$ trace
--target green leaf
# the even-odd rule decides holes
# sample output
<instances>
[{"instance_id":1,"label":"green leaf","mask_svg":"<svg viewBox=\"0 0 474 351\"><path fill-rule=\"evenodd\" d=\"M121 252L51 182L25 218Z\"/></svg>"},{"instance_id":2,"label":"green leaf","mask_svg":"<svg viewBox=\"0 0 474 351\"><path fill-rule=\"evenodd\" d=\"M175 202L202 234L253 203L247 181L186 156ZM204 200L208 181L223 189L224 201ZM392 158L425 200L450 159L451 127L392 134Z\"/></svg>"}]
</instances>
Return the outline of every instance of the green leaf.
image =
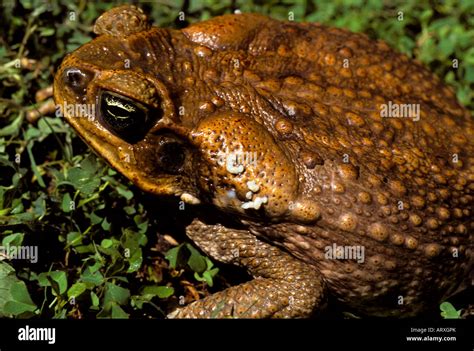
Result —
<instances>
[{"instance_id":1,"label":"green leaf","mask_svg":"<svg viewBox=\"0 0 474 351\"><path fill-rule=\"evenodd\" d=\"M40 30L39 35L44 37L49 36L50 36L54 35L55 31L54 28L40 28Z\"/></svg>"},{"instance_id":2,"label":"green leaf","mask_svg":"<svg viewBox=\"0 0 474 351\"><path fill-rule=\"evenodd\" d=\"M45 198L47 197L43 194L41 194L33 203L33 212L38 219L41 220L41 219L46 213L46 203Z\"/></svg>"},{"instance_id":3,"label":"green leaf","mask_svg":"<svg viewBox=\"0 0 474 351\"><path fill-rule=\"evenodd\" d=\"M81 295L87 288L86 284L81 282L76 282L78 283L74 283L69 289L67 293L69 299L73 297L75 298Z\"/></svg>"},{"instance_id":4,"label":"green leaf","mask_svg":"<svg viewBox=\"0 0 474 351\"><path fill-rule=\"evenodd\" d=\"M90 173L90 163L85 163L86 169L80 167L76 167L69 169L67 179L75 188L79 190L87 196L92 194L99 187L100 183L100 178L94 176L94 173ZM85 164L84 163L80 165L82 166Z\"/></svg>"},{"instance_id":5,"label":"green leaf","mask_svg":"<svg viewBox=\"0 0 474 351\"><path fill-rule=\"evenodd\" d=\"M196 272L194 274L195 279L199 281L206 282L211 288L213 285L213 280L214 276L218 273L219 269L218 268L214 268L214 269L207 271L205 271L202 275L198 275L200 274Z\"/></svg>"},{"instance_id":6,"label":"green leaf","mask_svg":"<svg viewBox=\"0 0 474 351\"><path fill-rule=\"evenodd\" d=\"M101 272L100 271L96 271L92 272L90 268L91 267L87 267L83 274L81 276L81 281L85 283L88 283L94 286L97 286L103 284L104 280L104 278Z\"/></svg>"},{"instance_id":7,"label":"green leaf","mask_svg":"<svg viewBox=\"0 0 474 351\"><path fill-rule=\"evenodd\" d=\"M92 291L91 290L90 297L91 295L92 306L96 308L100 307L99 306L100 301L99 300L98 296Z\"/></svg>"},{"instance_id":8,"label":"green leaf","mask_svg":"<svg viewBox=\"0 0 474 351\"><path fill-rule=\"evenodd\" d=\"M101 223L103 219L103 218L99 216L94 212L92 212L90 216L91 223L95 225Z\"/></svg>"},{"instance_id":9,"label":"green leaf","mask_svg":"<svg viewBox=\"0 0 474 351\"><path fill-rule=\"evenodd\" d=\"M71 212L71 202L72 200L69 193L65 193L63 197L61 207L62 211L67 213Z\"/></svg>"},{"instance_id":10,"label":"green leaf","mask_svg":"<svg viewBox=\"0 0 474 351\"><path fill-rule=\"evenodd\" d=\"M107 218L104 218L104 219L101 224L102 229L105 231L110 231L111 224L112 223L108 222Z\"/></svg>"},{"instance_id":11,"label":"green leaf","mask_svg":"<svg viewBox=\"0 0 474 351\"><path fill-rule=\"evenodd\" d=\"M126 313L120 306L115 303L112 304L111 313L111 317L115 319L127 319L129 318L129 314Z\"/></svg>"},{"instance_id":12,"label":"green leaf","mask_svg":"<svg viewBox=\"0 0 474 351\"><path fill-rule=\"evenodd\" d=\"M456 46L456 41L453 41L453 39L449 37L448 37L441 39L441 40L438 45L438 48L443 55L442 57L444 58L448 57L454 52L455 44Z\"/></svg>"},{"instance_id":13,"label":"green leaf","mask_svg":"<svg viewBox=\"0 0 474 351\"><path fill-rule=\"evenodd\" d=\"M169 250L167 252L165 256L165 260L166 258L169 262L169 264L170 268L175 269L176 269L177 266L179 253L181 249L183 246L183 244L180 244L180 245Z\"/></svg>"},{"instance_id":14,"label":"green leaf","mask_svg":"<svg viewBox=\"0 0 474 351\"><path fill-rule=\"evenodd\" d=\"M94 264L88 267L91 272L96 272L101 268L103 267L103 261L100 256L99 258L97 258Z\"/></svg>"},{"instance_id":15,"label":"green leaf","mask_svg":"<svg viewBox=\"0 0 474 351\"><path fill-rule=\"evenodd\" d=\"M40 135L39 139L40 141L44 140L47 136L53 133L57 133L64 132L64 126L59 119L55 118L47 117L42 117L38 122L38 130L40 131Z\"/></svg>"},{"instance_id":16,"label":"green leaf","mask_svg":"<svg viewBox=\"0 0 474 351\"><path fill-rule=\"evenodd\" d=\"M32 149L33 145L33 142L29 142L27 148L27 154L28 154L31 165L31 169L32 169L38 183L42 188L45 188L46 186L39 169L38 169L33 153Z\"/></svg>"},{"instance_id":17,"label":"green leaf","mask_svg":"<svg viewBox=\"0 0 474 351\"><path fill-rule=\"evenodd\" d=\"M53 288L56 292L58 294L62 294L67 291L67 286L68 286L66 273L63 271L53 271L48 273L54 283L51 284Z\"/></svg>"},{"instance_id":18,"label":"green leaf","mask_svg":"<svg viewBox=\"0 0 474 351\"><path fill-rule=\"evenodd\" d=\"M101 246L104 248L108 248L112 247L113 243L113 240L109 239L103 239L101 243Z\"/></svg>"},{"instance_id":19,"label":"green leaf","mask_svg":"<svg viewBox=\"0 0 474 351\"><path fill-rule=\"evenodd\" d=\"M470 83L474 83L474 66L468 65L470 66L466 66L465 71L464 78L466 82Z\"/></svg>"},{"instance_id":20,"label":"green leaf","mask_svg":"<svg viewBox=\"0 0 474 351\"><path fill-rule=\"evenodd\" d=\"M143 261L142 251L139 247L139 249L135 250L133 254L128 258L129 266L128 270L127 268L127 273L130 273L138 271L138 270L141 266Z\"/></svg>"},{"instance_id":21,"label":"green leaf","mask_svg":"<svg viewBox=\"0 0 474 351\"><path fill-rule=\"evenodd\" d=\"M450 303L446 301L440 304L441 316L446 319L459 319L461 315L461 310L456 310L454 306Z\"/></svg>"},{"instance_id":22,"label":"green leaf","mask_svg":"<svg viewBox=\"0 0 474 351\"><path fill-rule=\"evenodd\" d=\"M218 267L213 269L208 271L206 271L203 273L203 277L208 285L211 287L213 286L213 279L217 274L219 271Z\"/></svg>"},{"instance_id":23,"label":"green leaf","mask_svg":"<svg viewBox=\"0 0 474 351\"><path fill-rule=\"evenodd\" d=\"M145 302L149 302L150 301L146 299L146 297L135 295L134 294L131 298L131 300L130 305L134 308L142 309Z\"/></svg>"},{"instance_id":24,"label":"green leaf","mask_svg":"<svg viewBox=\"0 0 474 351\"><path fill-rule=\"evenodd\" d=\"M17 136L21 126L23 119L21 114L13 120L13 122L8 125L7 126L0 129L0 137L6 136L10 136L15 137Z\"/></svg>"},{"instance_id":25,"label":"green leaf","mask_svg":"<svg viewBox=\"0 0 474 351\"><path fill-rule=\"evenodd\" d=\"M81 233L77 232L71 232L67 234L66 240L68 245L73 247L78 245L82 244L82 237Z\"/></svg>"},{"instance_id":26,"label":"green leaf","mask_svg":"<svg viewBox=\"0 0 474 351\"><path fill-rule=\"evenodd\" d=\"M21 199L14 199L12 203L12 208L13 208L10 213L13 214L20 214L24 212L24 207L22 201L21 203Z\"/></svg>"},{"instance_id":27,"label":"green leaf","mask_svg":"<svg viewBox=\"0 0 474 351\"><path fill-rule=\"evenodd\" d=\"M175 290L171 287L165 286L145 286L142 291L142 295L149 295L153 297L156 296L160 298L166 298L173 295Z\"/></svg>"},{"instance_id":28,"label":"green leaf","mask_svg":"<svg viewBox=\"0 0 474 351\"><path fill-rule=\"evenodd\" d=\"M134 195L132 191L125 189L119 186L116 189L119 194L128 200L132 199Z\"/></svg>"},{"instance_id":29,"label":"green leaf","mask_svg":"<svg viewBox=\"0 0 474 351\"><path fill-rule=\"evenodd\" d=\"M30 125L29 125L25 133L24 134L24 139L26 140L30 140L38 138L42 135L41 134L40 130Z\"/></svg>"},{"instance_id":30,"label":"green leaf","mask_svg":"<svg viewBox=\"0 0 474 351\"><path fill-rule=\"evenodd\" d=\"M23 241L24 235L25 234L19 233L13 233L15 234L11 234L4 237L2 241L2 245L5 247L6 246L21 246Z\"/></svg>"},{"instance_id":31,"label":"green leaf","mask_svg":"<svg viewBox=\"0 0 474 351\"><path fill-rule=\"evenodd\" d=\"M191 254L189 258L188 259L187 263L192 270L197 273L201 273L205 271L206 269L206 262L204 256L201 255L192 245L187 243L186 247L189 251Z\"/></svg>"},{"instance_id":32,"label":"green leaf","mask_svg":"<svg viewBox=\"0 0 474 351\"><path fill-rule=\"evenodd\" d=\"M7 301L4 306L4 312L5 314L9 314L14 316L18 316L26 312L33 312L37 309L36 305L31 305L16 301Z\"/></svg>"},{"instance_id":33,"label":"green leaf","mask_svg":"<svg viewBox=\"0 0 474 351\"><path fill-rule=\"evenodd\" d=\"M130 296L130 292L129 290L109 282L107 282L105 287L105 291L103 305L106 305L111 302L115 302L121 305L122 305L126 304Z\"/></svg>"},{"instance_id":34,"label":"green leaf","mask_svg":"<svg viewBox=\"0 0 474 351\"><path fill-rule=\"evenodd\" d=\"M37 307L31 299L27 289L25 283L21 281L16 281L11 285L10 290L12 300L6 302L4 309L7 314L11 314L16 316L26 312L31 312L35 311Z\"/></svg>"},{"instance_id":35,"label":"green leaf","mask_svg":"<svg viewBox=\"0 0 474 351\"><path fill-rule=\"evenodd\" d=\"M142 221L142 220L141 216L138 215L134 217L136 223L139 230L139 233L145 234L148 228L148 221ZM136 219L139 218L139 220ZM146 236L145 237L146 239Z\"/></svg>"},{"instance_id":36,"label":"green leaf","mask_svg":"<svg viewBox=\"0 0 474 351\"><path fill-rule=\"evenodd\" d=\"M136 213L136 209L134 207L130 206L127 206L122 209L125 211L129 216L130 214L130 216L135 214Z\"/></svg>"},{"instance_id":37,"label":"green leaf","mask_svg":"<svg viewBox=\"0 0 474 351\"><path fill-rule=\"evenodd\" d=\"M141 246L145 245L147 241L146 235L142 233L137 233L129 229L126 229L121 237L121 245L127 254L126 259L130 265L127 271L129 273L137 271L141 266L143 260Z\"/></svg>"},{"instance_id":38,"label":"green leaf","mask_svg":"<svg viewBox=\"0 0 474 351\"><path fill-rule=\"evenodd\" d=\"M18 316L28 312L34 312L37 308L31 299L27 290L25 283L19 280L16 276L14 268L4 262L0 262L0 317L7 317Z\"/></svg>"},{"instance_id":39,"label":"green leaf","mask_svg":"<svg viewBox=\"0 0 474 351\"><path fill-rule=\"evenodd\" d=\"M41 272L37 277L39 286L44 287L52 286L51 285L51 283L49 279L48 280L49 272Z\"/></svg>"},{"instance_id":40,"label":"green leaf","mask_svg":"<svg viewBox=\"0 0 474 351\"><path fill-rule=\"evenodd\" d=\"M213 285L213 279L217 274L220 270L217 268L213 268L214 264L213 263L208 257L204 257L205 259L206 265L206 269L201 275L195 271L194 275L195 279L199 281L203 281L206 282L211 288Z\"/></svg>"}]
</instances>

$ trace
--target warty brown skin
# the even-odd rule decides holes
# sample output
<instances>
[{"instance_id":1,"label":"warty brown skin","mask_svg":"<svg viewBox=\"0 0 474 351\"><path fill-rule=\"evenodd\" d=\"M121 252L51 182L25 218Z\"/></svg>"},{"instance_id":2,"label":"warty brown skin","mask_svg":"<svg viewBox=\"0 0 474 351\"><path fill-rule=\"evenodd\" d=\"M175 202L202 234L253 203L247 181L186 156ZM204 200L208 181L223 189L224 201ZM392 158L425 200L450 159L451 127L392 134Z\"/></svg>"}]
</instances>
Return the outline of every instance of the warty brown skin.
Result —
<instances>
[{"instance_id":1,"label":"warty brown skin","mask_svg":"<svg viewBox=\"0 0 474 351\"><path fill-rule=\"evenodd\" d=\"M311 23L282 22L251 14L221 16L178 31L148 26L145 14L132 6L123 6L104 13L95 24L98 37L67 56L56 74L54 87L56 104L97 104L103 91L111 91L145 105L151 111L150 124L127 141L102 123L99 103L95 120L64 115L82 138L108 162L144 190L161 196L174 195L191 204L213 204L216 218L197 218L187 229L188 236L214 259L246 267L256 279L193 303L172 313L171 317L304 317L313 314L330 294L350 309L363 315L388 316L414 316L435 305L467 283L474 262L473 231L474 130L471 114L458 103L453 92L420 64L390 49L384 42L369 40L367 36ZM381 118L382 104L420 104L420 118ZM364 248L364 259L331 259L325 254L332 245ZM218 222L222 213L232 214L236 225ZM174 157L181 160L177 167L167 162ZM236 151L245 161L234 160Z\"/></svg>"}]
</instances>

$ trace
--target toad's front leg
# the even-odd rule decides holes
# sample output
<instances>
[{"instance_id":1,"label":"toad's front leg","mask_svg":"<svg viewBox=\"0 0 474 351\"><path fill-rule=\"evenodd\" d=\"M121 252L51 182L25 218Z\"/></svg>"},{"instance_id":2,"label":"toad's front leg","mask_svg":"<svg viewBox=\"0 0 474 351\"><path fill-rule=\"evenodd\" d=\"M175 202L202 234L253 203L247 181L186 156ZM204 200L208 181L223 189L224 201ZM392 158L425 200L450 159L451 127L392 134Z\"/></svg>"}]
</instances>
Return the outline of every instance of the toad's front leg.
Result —
<instances>
[{"instance_id":1,"label":"toad's front leg","mask_svg":"<svg viewBox=\"0 0 474 351\"><path fill-rule=\"evenodd\" d=\"M205 252L213 258L220 261L246 267L254 278L250 281L214 294L201 300L196 301L185 307L172 312L168 317L173 318L223 318L227 317L246 318L289 318L310 316L315 309L320 306L324 296L324 284L321 276L315 268L308 265L277 248L259 240L246 230L229 229L221 225L207 225L196 219L187 229L187 235Z\"/></svg>"}]
</instances>

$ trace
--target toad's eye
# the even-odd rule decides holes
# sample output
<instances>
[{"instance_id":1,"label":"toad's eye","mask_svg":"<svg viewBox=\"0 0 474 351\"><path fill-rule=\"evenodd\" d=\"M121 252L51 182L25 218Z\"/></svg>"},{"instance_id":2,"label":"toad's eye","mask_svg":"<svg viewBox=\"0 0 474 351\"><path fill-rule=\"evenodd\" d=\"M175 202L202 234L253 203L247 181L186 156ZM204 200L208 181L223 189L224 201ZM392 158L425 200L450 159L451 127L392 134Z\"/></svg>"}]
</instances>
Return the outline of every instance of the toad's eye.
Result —
<instances>
[{"instance_id":1,"label":"toad's eye","mask_svg":"<svg viewBox=\"0 0 474 351\"><path fill-rule=\"evenodd\" d=\"M148 117L150 110L144 105L126 97L110 92L102 92L100 98L100 110L101 122L105 127L118 136L128 141L132 141L139 140L143 135L149 123Z\"/></svg>"}]
</instances>

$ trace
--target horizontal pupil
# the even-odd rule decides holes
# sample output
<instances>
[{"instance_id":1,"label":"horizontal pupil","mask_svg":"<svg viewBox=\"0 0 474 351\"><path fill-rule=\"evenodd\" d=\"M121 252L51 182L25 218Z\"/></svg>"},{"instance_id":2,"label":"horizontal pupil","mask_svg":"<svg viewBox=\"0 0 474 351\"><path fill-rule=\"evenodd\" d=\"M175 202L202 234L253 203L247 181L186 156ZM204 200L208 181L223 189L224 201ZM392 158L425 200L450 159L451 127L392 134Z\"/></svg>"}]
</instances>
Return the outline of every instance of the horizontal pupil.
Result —
<instances>
[{"instance_id":1,"label":"horizontal pupil","mask_svg":"<svg viewBox=\"0 0 474 351\"><path fill-rule=\"evenodd\" d=\"M129 113L130 112L120 107L114 106L108 106L107 111L108 112L114 117L116 118L125 119L130 117Z\"/></svg>"}]
</instances>

